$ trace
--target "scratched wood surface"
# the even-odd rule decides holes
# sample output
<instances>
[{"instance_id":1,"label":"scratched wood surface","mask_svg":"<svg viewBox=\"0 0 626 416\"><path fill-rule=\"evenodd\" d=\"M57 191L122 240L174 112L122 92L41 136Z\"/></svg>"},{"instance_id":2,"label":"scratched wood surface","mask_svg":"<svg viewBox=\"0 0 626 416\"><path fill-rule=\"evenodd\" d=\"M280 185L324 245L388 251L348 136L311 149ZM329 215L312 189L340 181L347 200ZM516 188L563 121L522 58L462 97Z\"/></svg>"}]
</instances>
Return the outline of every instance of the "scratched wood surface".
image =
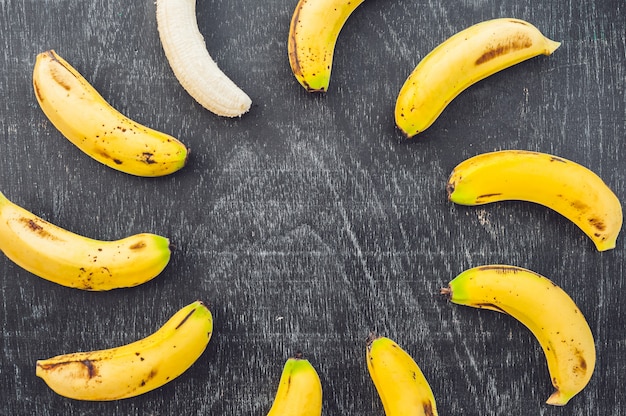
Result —
<instances>
[{"instance_id":1,"label":"scratched wood surface","mask_svg":"<svg viewBox=\"0 0 626 416\"><path fill-rule=\"evenodd\" d=\"M154 0L0 0L0 189L10 199L55 224L97 239L114 239L145 230L169 237L177 248L167 269L153 281L132 289L93 293L64 288L26 273L2 255L0 259L0 415L263 415L269 410L284 360L299 349L316 366L324 386L324 415L384 414L364 362L364 340L370 330L394 339L415 357L432 386L441 415L626 415L626 309L623 304L625 240L620 238L615 250L599 254L578 228L550 210L524 203L505 203L477 208L455 207L446 200L445 181L455 164L484 151L518 148L548 152L580 162L598 173L622 200L626 200L626 7L623 0L368 0L352 14L338 41L330 91L324 96L306 94L292 76L286 57L286 38L295 0L199 0L197 16L209 50L224 71L252 97L253 109L241 119L220 119L200 107L182 90L167 64L157 36ZM438 295L439 288L467 267L496 262L514 264L543 273L569 292L585 314L596 338L598 363L590 385L563 409L543 404L552 390L543 354L529 331L507 316L449 304ZM178 136L193 151L187 167L173 176L157 179L137 178L108 169L80 153L45 119L32 92L31 75L36 54L52 48L76 67L115 107L138 121ZM206 352L192 368L170 384L140 397L109 403L78 402L55 395L35 373L35 360L69 352L113 347L150 334L179 308L198 298L208 303L215 316L215 332ZM515 17L528 20L563 45L551 57L538 57L493 76L461 94L430 129L412 141L404 140L393 125L393 105L404 79L427 52L450 35L474 23L494 17Z\"/></svg>"}]
</instances>

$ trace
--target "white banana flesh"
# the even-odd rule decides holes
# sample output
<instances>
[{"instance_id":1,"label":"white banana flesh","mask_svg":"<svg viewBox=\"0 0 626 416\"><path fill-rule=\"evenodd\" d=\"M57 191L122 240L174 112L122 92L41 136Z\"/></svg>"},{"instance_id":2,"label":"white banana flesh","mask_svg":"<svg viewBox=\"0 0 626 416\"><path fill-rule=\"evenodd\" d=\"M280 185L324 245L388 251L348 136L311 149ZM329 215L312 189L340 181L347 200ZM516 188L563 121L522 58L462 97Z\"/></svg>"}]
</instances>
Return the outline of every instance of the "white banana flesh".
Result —
<instances>
[{"instance_id":1,"label":"white banana flesh","mask_svg":"<svg viewBox=\"0 0 626 416\"><path fill-rule=\"evenodd\" d=\"M203 107L217 115L227 117L235 117L240 116L249 111L251 104L251 98L229 78L224 73L210 55L203 37L198 27L196 13L196 0L156 0L156 13L159 36L167 59L174 74L184 89Z\"/></svg>"},{"instance_id":2,"label":"white banana flesh","mask_svg":"<svg viewBox=\"0 0 626 416\"><path fill-rule=\"evenodd\" d=\"M115 241L101 241L81 236L50 223L8 200L4 195L0 192L0 250L11 260L24 269L42 278L67 287L92 291L100 291L137 286L150 280L159 275L169 262L171 253L168 239L154 234L145 233L137 234Z\"/></svg>"}]
</instances>

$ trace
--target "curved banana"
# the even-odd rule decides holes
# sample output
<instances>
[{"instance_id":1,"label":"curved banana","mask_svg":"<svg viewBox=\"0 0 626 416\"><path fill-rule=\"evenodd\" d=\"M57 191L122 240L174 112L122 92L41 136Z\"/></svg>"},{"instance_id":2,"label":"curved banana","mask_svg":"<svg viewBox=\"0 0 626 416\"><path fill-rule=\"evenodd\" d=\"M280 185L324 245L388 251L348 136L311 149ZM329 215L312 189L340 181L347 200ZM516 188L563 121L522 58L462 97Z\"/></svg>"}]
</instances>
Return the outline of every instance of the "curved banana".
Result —
<instances>
[{"instance_id":1,"label":"curved banana","mask_svg":"<svg viewBox=\"0 0 626 416\"><path fill-rule=\"evenodd\" d=\"M284 365L276 395L268 416L320 416L322 412L322 388L320 379L315 369L308 360L304 359L299 352L293 357L289 358Z\"/></svg>"},{"instance_id":2,"label":"curved banana","mask_svg":"<svg viewBox=\"0 0 626 416\"><path fill-rule=\"evenodd\" d=\"M36 375L44 380L48 386L58 394L72 399L94 401L108 401L134 397L155 389L171 381L186 371L204 352L212 335L213 323L211 312L200 300L184 307L177 312L158 330L145 338L126 345L95 351L70 353L43 360L38 360L36 364Z\"/></svg>"},{"instance_id":3,"label":"curved banana","mask_svg":"<svg viewBox=\"0 0 626 416\"><path fill-rule=\"evenodd\" d=\"M131 236L115 241L100 241L80 236L50 223L8 200L4 195L0 192L0 250L13 262L33 274L61 285L84 290L101 291L139 285L157 276L166 266L170 259L169 239L157 235L144 233Z\"/></svg>"},{"instance_id":4,"label":"curved banana","mask_svg":"<svg viewBox=\"0 0 626 416\"><path fill-rule=\"evenodd\" d=\"M391 339L370 334L367 340L366 352L367 366L371 377L380 397L387 416L403 416L407 415L422 416L437 416L436 402L430 386L419 367L410 355Z\"/></svg>"},{"instance_id":5,"label":"curved banana","mask_svg":"<svg viewBox=\"0 0 626 416\"><path fill-rule=\"evenodd\" d=\"M463 205L477 205L506 200L520 200L532 202L551 208L573 222L592 240L599 251L614 249L623 219L621 204L617 197L597 175L588 169L574 162L549 154L519 150L505 150L481 154L468 159L456 166L450 176L447 185L448 198L452 202Z\"/></svg>"},{"instance_id":6,"label":"curved banana","mask_svg":"<svg viewBox=\"0 0 626 416\"><path fill-rule=\"evenodd\" d=\"M536 27L525 21L509 18L501 18L481 22L457 33L439 45L422 59L404 83L398 95L395 108L395 118L397 126L410 138L427 129L439 116L450 102L463 91L475 83L499 71L541 54L551 55L561 44L544 37Z\"/></svg>"},{"instance_id":7,"label":"curved banana","mask_svg":"<svg viewBox=\"0 0 626 416\"><path fill-rule=\"evenodd\" d=\"M557 390L547 399L548 404L561 406L566 404L588 384L594 370L596 358L594 339L588 324L580 310L566 292L548 279L530 270L508 265L487 265L466 270L453 279L447 288L440 290L454 303L479 308L493 310L510 315L520 321L534 334L544 351L553 386Z\"/></svg>"},{"instance_id":8,"label":"curved banana","mask_svg":"<svg viewBox=\"0 0 626 416\"><path fill-rule=\"evenodd\" d=\"M299 0L291 19L288 41L288 54L292 71L299 83L309 92L324 92L328 90L335 46L339 33L350 15L365 0Z\"/></svg>"},{"instance_id":9,"label":"curved banana","mask_svg":"<svg viewBox=\"0 0 626 416\"><path fill-rule=\"evenodd\" d=\"M198 27L196 13L196 0L156 0L156 13L159 36L167 59L174 74L187 93L206 109L219 116L232 117L240 116L247 112L251 105L251 99L229 78L220 69L207 50L204 39Z\"/></svg>"},{"instance_id":10,"label":"curved banana","mask_svg":"<svg viewBox=\"0 0 626 416\"><path fill-rule=\"evenodd\" d=\"M110 105L79 72L52 50L37 55L33 76L33 83L35 95L42 110L52 123L67 139L92 158L114 169L136 176L154 177L170 174L182 168L187 161L187 148L174 137L139 124L122 114Z\"/></svg>"}]
</instances>

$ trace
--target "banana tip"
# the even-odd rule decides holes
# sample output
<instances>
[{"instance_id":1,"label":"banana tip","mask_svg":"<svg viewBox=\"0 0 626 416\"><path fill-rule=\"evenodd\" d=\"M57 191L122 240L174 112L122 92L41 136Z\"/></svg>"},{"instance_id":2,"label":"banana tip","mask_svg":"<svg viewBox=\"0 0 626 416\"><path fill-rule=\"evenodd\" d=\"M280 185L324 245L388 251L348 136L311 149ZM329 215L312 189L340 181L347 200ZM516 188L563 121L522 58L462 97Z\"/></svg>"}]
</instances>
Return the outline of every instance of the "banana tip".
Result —
<instances>
[{"instance_id":1,"label":"banana tip","mask_svg":"<svg viewBox=\"0 0 626 416\"><path fill-rule=\"evenodd\" d=\"M558 390L556 390L548 399L546 402L547 404L557 406L562 406L566 405L569 401L571 397L569 397L563 394Z\"/></svg>"},{"instance_id":2,"label":"banana tip","mask_svg":"<svg viewBox=\"0 0 626 416\"><path fill-rule=\"evenodd\" d=\"M366 339L366 346L369 347L373 342L375 340L380 337L373 331L370 331Z\"/></svg>"},{"instance_id":3,"label":"banana tip","mask_svg":"<svg viewBox=\"0 0 626 416\"><path fill-rule=\"evenodd\" d=\"M452 199L452 195L455 189L455 184L452 182L448 182L448 183L446 186L447 197L450 202Z\"/></svg>"},{"instance_id":4,"label":"banana tip","mask_svg":"<svg viewBox=\"0 0 626 416\"><path fill-rule=\"evenodd\" d=\"M547 55L549 55L551 54L559 48L561 44L561 42L550 40L548 40Z\"/></svg>"}]
</instances>

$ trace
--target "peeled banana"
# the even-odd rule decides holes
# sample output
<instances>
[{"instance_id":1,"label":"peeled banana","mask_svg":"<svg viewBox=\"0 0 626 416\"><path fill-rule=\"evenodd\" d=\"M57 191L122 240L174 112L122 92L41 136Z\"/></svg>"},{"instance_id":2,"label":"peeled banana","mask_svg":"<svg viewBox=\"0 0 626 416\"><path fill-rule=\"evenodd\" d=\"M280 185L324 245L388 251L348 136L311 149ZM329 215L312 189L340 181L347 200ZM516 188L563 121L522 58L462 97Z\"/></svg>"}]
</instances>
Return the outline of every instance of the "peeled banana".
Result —
<instances>
[{"instance_id":1,"label":"peeled banana","mask_svg":"<svg viewBox=\"0 0 626 416\"><path fill-rule=\"evenodd\" d=\"M534 26L526 21L510 18L499 18L479 23L457 33L436 47L421 60L402 86L396 101L395 112L395 123L408 138L412 137L430 127L451 101L463 91L475 83L499 71L541 54L551 55L561 44L548 39Z\"/></svg>"},{"instance_id":2,"label":"peeled banana","mask_svg":"<svg viewBox=\"0 0 626 416\"><path fill-rule=\"evenodd\" d=\"M283 369L274 401L269 411L268 416L320 416L322 412L322 388L320 379L315 369L308 360L304 359L299 352L293 357L289 358L286 362Z\"/></svg>"},{"instance_id":3,"label":"peeled banana","mask_svg":"<svg viewBox=\"0 0 626 416\"><path fill-rule=\"evenodd\" d=\"M198 27L196 13L196 0L156 0L156 13L158 32L167 59L174 74L182 86L189 94L193 98L206 109L219 116L232 117L241 116L249 110L251 105L251 99L220 69L207 50L204 39Z\"/></svg>"},{"instance_id":4,"label":"peeled banana","mask_svg":"<svg viewBox=\"0 0 626 416\"><path fill-rule=\"evenodd\" d=\"M188 153L185 145L172 136L149 128L130 119L111 106L81 74L52 49L37 55L33 73L33 85L36 98L42 110L52 123L67 139L92 158L109 167L133 175L147 177L163 176L179 170L185 165Z\"/></svg>"},{"instance_id":5,"label":"peeled banana","mask_svg":"<svg viewBox=\"0 0 626 416\"><path fill-rule=\"evenodd\" d=\"M339 33L350 15L365 0L299 0L291 19L288 41L288 53L291 70L298 81L308 92L324 92L328 90L330 79L335 46Z\"/></svg>"},{"instance_id":6,"label":"peeled banana","mask_svg":"<svg viewBox=\"0 0 626 416\"><path fill-rule=\"evenodd\" d=\"M11 260L24 269L40 277L61 285L84 290L101 291L139 285L157 276L166 266L170 259L170 247L168 238L146 233L133 235L117 241L101 241L80 236L50 223L8 200L4 195L0 192L0 250Z\"/></svg>"},{"instance_id":7,"label":"peeled banana","mask_svg":"<svg viewBox=\"0 0 626 416\"><path fill-rule=\"evenodd\" d=\"M387 416L437 416L436 402L430 386L423 373L411 356L392 340L388 338L370 334L367 340L366 351L367 366L372 380L378 392Z\"/></svg>"},{"instance_id":8,"label":"peeled banana","mask_svg":"<svg viewBox=\"0 0 626 416\"><path fill-rule=\"evenodd\" d=\"M50 388L60 395L77 400L98 401L109 401L137 396L162 386L184 373L205 351L213 331L213 321L211 312L200 300L184 307L177 312L158 330L145 338L126 345L96 351L71 353L36 361L36 375L44 380Z\"/></svg>"},{"instance_id":9,"label":"peeled banana","mask_svg":"<svg viewBox=\"0 0 626 416\"><path fill-rule=\"evenodd\" d=\"M478 155L464 161L455 167L448 180L447 187L449 200L455 203L465 205L477 205L506 200L519 200L533 202L551 208L576 224L593 242L599 251L613 249L622 226L623 217L621 203L608 186L592 171L574 162L559 157L544 153L520 150L505 150Z\"/></svg>"},{"instance_id":10,"label":"peeled banana","mask_svg":"<svg viewBox=\"0 0 626 416\"><path fill-rule=\"evenodd\" d=\"M518 267L506 265L487 265L469 269L461 273L450 282L448 287L441 290L453 303L505 313L520 321L534 334L544 351L552 383L556 390L547 400L548 404L560 406L567 404L570 399L583 390L591 378L595 367L596 355L593 335L583 314L566 292L548 279L532 271Z\"/></svg>"}]
</instances>

